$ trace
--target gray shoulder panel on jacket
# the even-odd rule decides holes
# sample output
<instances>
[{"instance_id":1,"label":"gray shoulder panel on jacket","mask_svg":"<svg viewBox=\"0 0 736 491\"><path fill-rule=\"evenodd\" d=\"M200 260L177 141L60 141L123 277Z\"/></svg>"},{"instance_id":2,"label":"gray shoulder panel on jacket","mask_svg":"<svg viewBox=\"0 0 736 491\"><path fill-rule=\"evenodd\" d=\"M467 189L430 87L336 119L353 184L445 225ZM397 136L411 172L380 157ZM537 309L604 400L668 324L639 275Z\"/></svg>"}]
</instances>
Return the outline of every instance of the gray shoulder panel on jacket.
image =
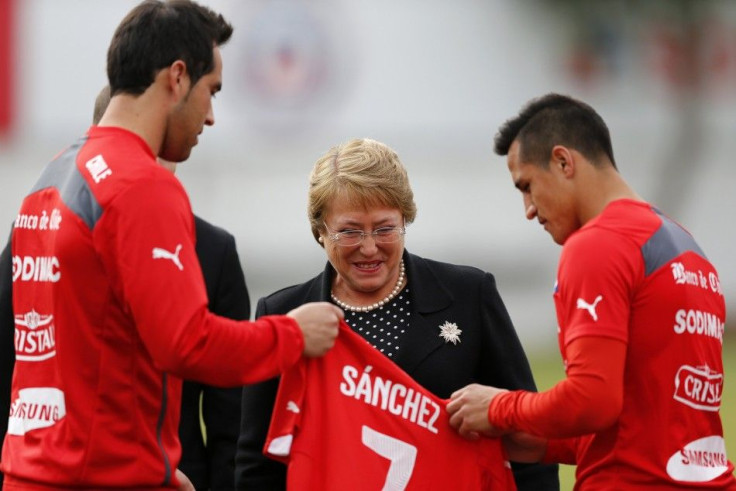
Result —
<instances>
[{"instance_id":1,"label":"gray shoulder panel on jacket","mask_svg":"<svg viewBox=\"0 0 736 491\"><path fill-rule=\"evenodd\" d=\"M649 276L674 258L686 252L691 251L705 258L706 256L690 234L672 220L661 214L658 210L653 209L662 220L661 226L659 228L642 247L642 253L645 264L645 276Z\"/></svg>"},{"instance_id":2,"label":"gray shoulder panel on jacket","mask_svg":"<svg viewBox=\"0 0 736 491\"><path fill-rule=\"evenodd\" d=\"M76 158L79 151L88 138L84 137L64 151L56 158L46 166L39 179L32 189L31 194L46 188L55 187L58 191L65 205L85 222L91 230L102 215L102 209L85 180L76 167Z\"/></svg>"}]
</instances>

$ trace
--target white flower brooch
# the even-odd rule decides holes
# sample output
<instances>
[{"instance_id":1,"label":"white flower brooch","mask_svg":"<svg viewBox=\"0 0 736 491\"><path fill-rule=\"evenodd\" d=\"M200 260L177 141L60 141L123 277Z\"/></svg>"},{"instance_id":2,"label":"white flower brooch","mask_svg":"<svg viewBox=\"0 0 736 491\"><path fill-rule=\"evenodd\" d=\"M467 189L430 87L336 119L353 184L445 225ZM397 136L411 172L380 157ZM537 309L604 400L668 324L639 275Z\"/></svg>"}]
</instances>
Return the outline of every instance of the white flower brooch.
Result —
<instances>
[{"instance_id":1,"label":"white flower brooch","mask_svg":"<svg viewBox=\"0 0 736 491\"><path fill-rule=\"evenodd\" d=\"M440 330L439 336L443 338L447 344L448 343L451 342L456 345L460 341L460 335L462 332L462 330L458 328L457 324L446 321L445 323L439 326Z\"/></svg>"}]
</instances>

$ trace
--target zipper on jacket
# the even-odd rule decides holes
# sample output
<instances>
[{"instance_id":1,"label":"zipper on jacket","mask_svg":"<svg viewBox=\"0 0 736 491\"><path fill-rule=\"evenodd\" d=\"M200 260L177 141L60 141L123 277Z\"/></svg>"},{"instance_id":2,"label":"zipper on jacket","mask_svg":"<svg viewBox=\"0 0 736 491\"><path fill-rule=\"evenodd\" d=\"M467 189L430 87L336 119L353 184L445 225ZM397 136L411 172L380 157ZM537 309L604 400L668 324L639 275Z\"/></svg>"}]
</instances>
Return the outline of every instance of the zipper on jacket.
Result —
<instances>
[{"instance_id":1,"label":"zipper on jacket","mask_svg":"<svg viewBox=\"0 0 736 491\"><path fill-rule=\"evenodd\" d=\"M163 446L162 436L163 428L167 406L167 384L168 378L165 372L162 379L162 402L161 409L158 420L156 432L157 436L157 440L162 456L165 468L165 475L163 485L165 486L169 485L172 477L171 464Z\"/></svg>"}]
</instances>

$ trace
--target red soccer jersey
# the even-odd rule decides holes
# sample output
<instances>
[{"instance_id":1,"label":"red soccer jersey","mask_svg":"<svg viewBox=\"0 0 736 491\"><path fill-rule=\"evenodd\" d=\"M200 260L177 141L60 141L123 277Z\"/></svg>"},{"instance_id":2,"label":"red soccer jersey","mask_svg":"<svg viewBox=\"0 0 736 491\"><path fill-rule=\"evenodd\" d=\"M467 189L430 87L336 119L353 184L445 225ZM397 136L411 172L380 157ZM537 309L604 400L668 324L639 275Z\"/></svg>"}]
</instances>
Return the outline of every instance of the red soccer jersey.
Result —
<instances>
[{"instance_id":1,"label":"red soccer jersey","mask_svg":"<svg viewBox=\"0 0 736 491\"><path fill-rule=\"evenodd\" d=\"M15 221L12 240L16 362L12 385L9 423L1 460L7 487L17 480L72 488L116 486L134 488L175 486L173 477L180 455L178 436L181 383L179 376L214 384L237 385L274 376L299 358L303 346L299 329L291 319L281 317L250 324L219 318L208 312L206 293L195 250L194 223L186 193L176 178L156 162L155 157L141 137L120 128L92 127L87 136L58 156L46 169L24 202Z\"/></svg>"},{"instance_id":2,"label":"red soccer jersey","mask_svg":"<svg viewBox=\"0 0 736 491\"><path fill-rule=\"evenodd\" d=\"M305 359L282 376L264 451L266 455L288 463L287 484L288 489L323 490L416 490L425 489L442 490L459 489L516 490L513 475L498 440L485 438L478 441L463 440L450 426L445 407L447 401L438 398L419 385L396 365L343 323L335 346L324 358Z\"/></svg>"},{"instance_id":3,"label":"red soccer jersey","mask_svg":"<svg viewBox=\"0 0 736 491\"><path fill-rule=\"evenodd\" d=\"M723 386L722 344L725 318L725 304L717 273L693 239L684 229L645 203L621 199L612 203L598 216L569 238L562 250L554 296L559 324L559 345L564 360L567 344L579 336L604 336L627 342L623 408L618 422L608 429L578 440L577 453L577 489L648 489L699 488L724 489L734 487L733 465L727 460L719 411Z\"/></svg>"}]
</instances>

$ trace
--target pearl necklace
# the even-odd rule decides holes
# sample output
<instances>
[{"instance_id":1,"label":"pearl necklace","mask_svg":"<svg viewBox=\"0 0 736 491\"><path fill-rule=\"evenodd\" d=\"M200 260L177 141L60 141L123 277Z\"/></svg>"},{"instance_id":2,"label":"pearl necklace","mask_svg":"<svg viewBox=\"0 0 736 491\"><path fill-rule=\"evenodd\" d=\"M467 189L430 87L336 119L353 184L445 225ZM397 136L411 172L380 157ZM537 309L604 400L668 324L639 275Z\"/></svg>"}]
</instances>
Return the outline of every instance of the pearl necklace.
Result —
<instances>
[{"instance_id":1,"label":"pearl necklace","mask_svg":"<svg viewBox=\"0 0 736 491\"><path fill-rule=\"evenodd\" d=\"M396 284L392 291L383 299L370 305L361 307L353 306L347 304L341 301L335 296L334 291L331 291L331 298L336 304L344 310L355 312L369 312L386 304L392 300L401 290L404 284L405 278L405 268L403 260L400 263L400 273Z\"/></svg>"}]
</instances>

